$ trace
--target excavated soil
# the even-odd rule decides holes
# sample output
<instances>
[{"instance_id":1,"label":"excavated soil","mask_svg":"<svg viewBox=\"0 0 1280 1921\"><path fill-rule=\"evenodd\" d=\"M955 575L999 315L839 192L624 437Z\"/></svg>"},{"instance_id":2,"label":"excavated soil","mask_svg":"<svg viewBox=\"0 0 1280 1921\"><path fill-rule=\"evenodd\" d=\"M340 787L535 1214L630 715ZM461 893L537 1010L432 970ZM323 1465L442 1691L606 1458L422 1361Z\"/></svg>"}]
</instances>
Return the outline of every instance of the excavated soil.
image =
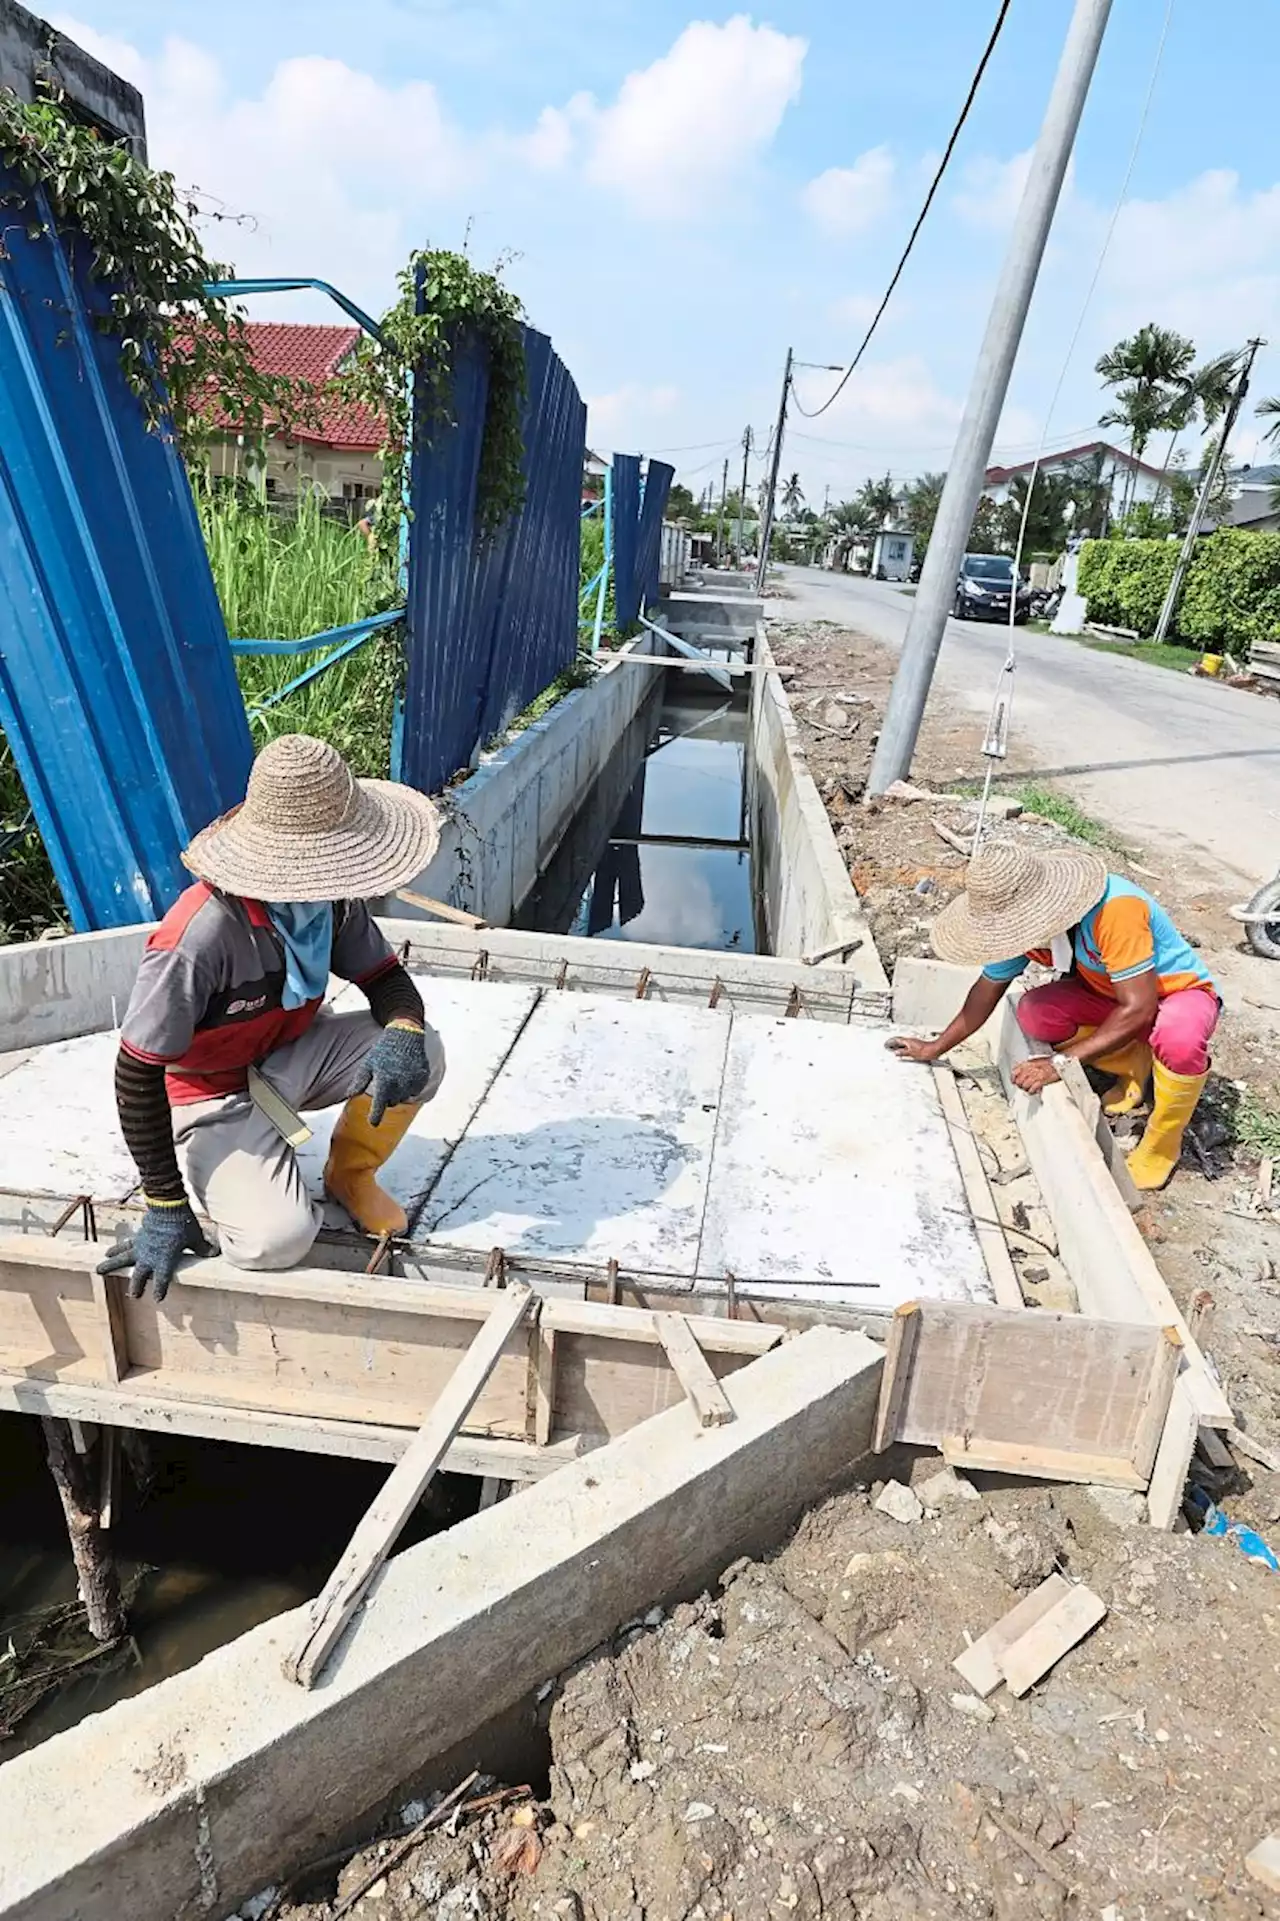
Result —
<instances>
[{"instance_id":1,"label":"excavated soil","mask_svg":"<svg viewBox=\"0 0 1280 1921\"><path fill-rule=\"evenodd\" d=\"M1115 1921L1242 1921L1268 1913L1242 1858L1280 1819L1280 1585L1229 1545L1200 1536L1168 1536L1108 1519L1099 1502L1123 1516L1127 1499L1075 1489L996 1488L972 1498L926 1485L941 1465L933 1456L902 1464L897 1472L925 1491L925 1519L903 1525L872 1507L873 1488L852 1488L815 1507L774 1557L727 1569L718 1590L634 1626L560 1679L541 1710L550 1719L551 1789L544 1801L498 1812L429 1839L349 1910L361 1921L477 1916L497 1921L759 1921L786 1916L877 1921L1103 1916ZM1055 1568L1087 1581L1110 1609L1100 1627L1024 1698L974 1696L950 1665L965 1646ZM332 1900L282 1909L287 1921L330 1921L342 1899L377 1874L383 1842L344 1868ZM1276 1508L1280 1480L1259 1476L1258 1498Z\"/></svg>"}]
</instances>

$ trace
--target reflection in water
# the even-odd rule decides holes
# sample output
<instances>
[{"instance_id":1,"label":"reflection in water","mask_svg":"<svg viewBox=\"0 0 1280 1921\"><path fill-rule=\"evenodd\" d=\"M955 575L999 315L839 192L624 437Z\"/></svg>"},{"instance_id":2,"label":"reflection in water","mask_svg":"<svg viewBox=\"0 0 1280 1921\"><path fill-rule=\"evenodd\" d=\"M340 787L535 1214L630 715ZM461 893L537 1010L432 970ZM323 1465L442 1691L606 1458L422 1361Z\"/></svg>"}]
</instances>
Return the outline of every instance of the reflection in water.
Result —
<instances>
[{"instance_id":1,"label":"reflection in water","mask_svg":"<svg viewBox=\"0 0 1280 1921\"><path fill-rule=\"evenodd\" d=\"M582 805L563 845L514 923L525 928L609 939L749 952L755 949L750 857L745 824L746 698L693 692L686 681L664 696L660 689L645 705Z\"/></svg>"}]
</instances>

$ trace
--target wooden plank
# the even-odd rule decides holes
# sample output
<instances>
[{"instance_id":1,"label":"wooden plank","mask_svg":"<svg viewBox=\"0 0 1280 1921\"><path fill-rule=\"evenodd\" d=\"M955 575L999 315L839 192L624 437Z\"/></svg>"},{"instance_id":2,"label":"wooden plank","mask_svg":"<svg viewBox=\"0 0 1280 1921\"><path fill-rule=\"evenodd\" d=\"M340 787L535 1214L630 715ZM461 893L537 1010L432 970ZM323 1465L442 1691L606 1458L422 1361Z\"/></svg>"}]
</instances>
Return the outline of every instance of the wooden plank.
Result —
<instances>
[{"instance_id":1,"label":"wooden plank","mask_svg":"<svg viewBox=\"0 0 1280 1921\"><path fill-rule=\"evenodd\" d=\"M1131 1455L1132 1462L1145 1483L1150 1482L1161 1437L1168 1414L1172 1392L1183 1357L1183 1343L1176 1327L1165 1327L1153 1357L1145 1404L1137 1424Z\"/></svg>"},{"instance_id":2,"label":"wooden plank","mask_svg":"<svg viewBox=\"0 0 1280 1921\"><path fill-rule=\"evenodd\" d=\"M1233 1425L1226 1430L1227 1438L1231 1446L1251 1460L1261 1465L1269 1471L1280 1473L1280 1451L1270 1447Z\"/></svg>"},{"instance_id":3,"label":"wooden plank","mask_svg":"<svg viewBox=\"0 0 1280 1921\"><path fill-rule=\"evenodd\" d=\"M1200 1420L1191 1391L1190 1376L1184 1372L1175 1382L1147 1493L1149 1525L1168 1531L1181 1514L1184 1491L1200 1427Z\"/></svg>"},{"instance_id":4,"label":"wooden plank","mask_svg":"<svg viewBox=\"0 0 1280 1921\"><path fill-rule=\"evenodd\" d=\"M732 1408L685 1317L671 1313L659 1313L654 1316L656 1328L671 1366L696 1414L701 1427L705 1428L723 1425L734 1418Z\"/></svg>"},{"instance_id":5,"label":"wooden plank","mask_svg":"<svg viewBox=\"0 0 1280 1921\"><path fill-rule=\"evenodd\" d=\"M122 1381L129 1371L130 1363L123 1299L123 1277L117 1274L105 1275L98 1273L96 1261L90 1273L90 1284L101 1322L102 1353L106 1378L110 1381Z\"/></svg>"},{"instance_id":6,"label":"wooden plank","mask_svg":"<svg viewBox=\"0 0 1280 1921\"><path fill-rule=\"evenodd\" d=\"M1124 1454L1103 1455L1077 1450L1056 1449L1031 1443L1019 1444L972 1440L957 1436L944 1436L939 1447L946 1463L957 1468L1022 1475L1036 1478L1113 1487L1142 1492L1148 1483Z\"/></svg>"},{"instance_id":7,"label":"wooden plank","mask_svg":"<svg viewBox=\"0 0 1280 1921\"><path fill-rule=\"evenodd\" d=\"M999 1662L1003 1652L1023 1634L1038 1623L1060 1598L1070 1592L1070 1585L1061 1575L1054 1573L1020 1601L951 1663L975 1693L985 1698L1002 1685L1005 1676Z\"/></svg>"},{"instance_id":8,"label":"wooden plank","mask_svg":"<svg viewBox=\"0 0 1280 1921\"><path fill-rule=\"evenodd\" d=\"M883 1452L898 1439L913 1367L914 1355L921 1329L921 1315L919 1303L904 1303L896 1310L890 1325L873 1444L875 1452Z\"/></svg>"},{"instance_id":9,"label":"wooden plank","mask_svg":"<svg viewBox=\"0 0 1280 1921\"><path fill-rule=\"evenodd\" d=\"M39 1381L0 1374L0 1411L83 1420L147 1432L187 1434L202 1438L394 1464L412 1441L414 1429L242 1407L147 1389L146 1377L111 1388ZM455 1440L441 1465L450 1472L499 1477L524 1483L538 1480L588 1449L579 1435L569 1435L543 1448L524 1441L462 1434Z\"/></svg>"},{"instance_id":10,"label":"wooden plank","mask_svg":"<svg viewBox=\"0 0 1280 1921\"><path fill-rule=\"evenodd\" d=\"M562 1333L589 1334L661 1347L652 1310L592 1301L548 1298L543 1305L543 1325ZM689 1313L691 1330L702 1349L754 1358L776 1346L786 1331L782 1323L730 1321L704 1314ZM699 1299L683 1293L676 1299L701 1306Z\"/></svg>"},{"instance_id":11,"label":"wooden plank","mask_svg":"<svg viewBox=\"0 0 1280 1921\"><path fill-rule=\"evenodd\" d=\"M1082 1312L1099 1319L1175 1326L1183 1340L1189 1389L1201 1421L1216 1428L1228 1425L1233 1417L1229 1403L1207 1364L1129 1212L1120 1197L1084 1121L1064 1087L1050 1084L1037 1096L1028 1096L1012 1083L1012 1069L1034 1051L1017 1024L1015 1005L1006 999L1000 1018L998 1065L1027 1154L1055 1224L1062 1258L1076 1287Z\"/></svg>"},{"instance_id":12,"label":"wooden plank","mask_svg":"<svg viewBox=\"0 0 1280 1921\"><path fill-rule=\"evenodd\" d=\"M1075 1586L1058 1599L1042 1618L1003 1651L999 1658L1009 1692L1020 1698L1066 1653L1105 1618L1108 1609L1100 1597L1084 1586Z\"/></svg>"},{"instance_id":13,"label":"wooden plank","mask_svg":"<svg viewBox=\"0 0 1280 1921\"><path fill-rule=\"evenodd\" d=\"M1099 1457L1132 1464L1150 1394L1156 1353L1165 1343L1162 1330L1146 1325L1128 1326L1043 1310L1009 1310L956 1303L921 1302L922 1324L894 1437L911 1445L939 1446L945 1437L957 1437L973 1451L990 1446L1036 1447L1044 1451L1046 1474L1054 1454L1081 1456L1081 1466L1097 1469Z\"/></svg>"},{"instance_id":14,"label":"wooden plank","mask_svg":"<svg viewBox=\"0 0 1280 1921\"><path fill-rule=\"evenodd\" d=\"M507 1341L527 1314L535 1298L529 1289L511 1288L500 1294L453 1377L358 1526L333 1575L311 1609L307 1631L285 1663L285 1675L306 1687L312 1686L429 1483L498 1360Z\"/></svg>"},{"instance_id":15,"label":"wooden plank","mask_svg":"<svg viewBox=\"0 0 1280 1921\"><path fill-rule=\"evenodd\" d=\"M474 930L484 929L488 924L483 918L451 904L405 889L398 889L395 897L439 919Z\"/></svg>"},{"instance_id":16,"label":"wooden plank","mask_svg":"<svg viewBox=\"0 0 1280 1921\"><path fill-rule=\"evenodd\" d=\"M953 1069L943 1064L934 1064L933 1075L985 1263L998 1306L1022 1309L1024 1298L967 1111Z\"/></svg>"},{"instance_id":17,"label":"wooden plank","mask_svg":"<svg viewBox=\"0 0 1280 1921\"><path fill-rule=\"evenodd\" d=\"M1280 1893L1280 1833L1274 1833L1258 1843L1245 1858L1244 1864L1246 1871L1257 1883L1270 1892Z\"/></svg>"},{"instance_id":18,"label":"wooden plank","mask_svg":"<svg viewBox=\"0 0 1280 1921\"><path fill-rule=\"evenodd\" d=\"M546 1323L545 1316L539 1327L536 1348L535 1441L538 1446L550 1444L554 1426L557 1333L554 1328Z\"/></svg>"}]
</instances>

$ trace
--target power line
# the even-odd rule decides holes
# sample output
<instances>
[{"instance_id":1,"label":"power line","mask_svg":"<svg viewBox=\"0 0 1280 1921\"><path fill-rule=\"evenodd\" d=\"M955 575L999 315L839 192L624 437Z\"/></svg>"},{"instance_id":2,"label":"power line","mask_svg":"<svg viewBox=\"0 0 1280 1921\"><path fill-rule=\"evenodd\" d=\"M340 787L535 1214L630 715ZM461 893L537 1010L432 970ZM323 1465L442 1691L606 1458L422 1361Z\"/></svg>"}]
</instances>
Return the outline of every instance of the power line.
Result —
<instances>
[{"instance_id":1,"label":"power line","mask_svg":"<svg viewBox=\"0 0 1280 1921\"><path fill-rule=\"evenodd\" d=\"M797 411L809 418L817 418L833 404L862 358L904 270L947 168L1004 25L1012 0L1002 0L999 13L973 77L966 97L930 186L893 275L856 353L830 397L815 411L806 410L796 401Z\"/></svg>"}]
</instances>

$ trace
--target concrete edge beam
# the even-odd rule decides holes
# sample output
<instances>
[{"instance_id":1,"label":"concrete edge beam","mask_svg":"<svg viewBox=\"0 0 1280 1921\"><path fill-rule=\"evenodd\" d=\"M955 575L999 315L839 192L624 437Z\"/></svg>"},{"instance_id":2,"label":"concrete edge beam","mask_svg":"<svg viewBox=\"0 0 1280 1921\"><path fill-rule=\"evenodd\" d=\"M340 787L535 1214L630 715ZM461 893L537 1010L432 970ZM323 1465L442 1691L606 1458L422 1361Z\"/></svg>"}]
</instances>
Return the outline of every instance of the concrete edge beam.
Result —
<instances>
[{"instance_id":1,"label":"concrete edge beam","mask_svg":"<svg viewBox=\"0 0 1280 1921\"><path fill-rule=\"evenodd\" d=\"M937 1031L944 1029L960 1009L980 970L925 957L903 956L896 961L892 981L892 1017L895 1024Z\"/></svg>"},{"instance_id":2,"label":"concrete edge beam","mask_svg":"<svg viewBox=\"0 0 1280 1921\"><path fill-rule=\"evenodd\" d=\"M296 1609L237 1639L188 1670L0 1767L0 1915L7 1921L187 1921L225 1915L251 1894L318 1854L441 1756L649 1605L702 1586L738 1554L775 1541L797 1513L869 1450L882 1370L882 1352L862 1334L816 1327L732 1375L725 1384L736 1418L720 1428L702 1429L688 1403L669 1410L522 1494L397 1557L387 1565L317 1688L306 1692L284 1678L280 1663L305 1623Z\"/></svg>"}]
</instances>

